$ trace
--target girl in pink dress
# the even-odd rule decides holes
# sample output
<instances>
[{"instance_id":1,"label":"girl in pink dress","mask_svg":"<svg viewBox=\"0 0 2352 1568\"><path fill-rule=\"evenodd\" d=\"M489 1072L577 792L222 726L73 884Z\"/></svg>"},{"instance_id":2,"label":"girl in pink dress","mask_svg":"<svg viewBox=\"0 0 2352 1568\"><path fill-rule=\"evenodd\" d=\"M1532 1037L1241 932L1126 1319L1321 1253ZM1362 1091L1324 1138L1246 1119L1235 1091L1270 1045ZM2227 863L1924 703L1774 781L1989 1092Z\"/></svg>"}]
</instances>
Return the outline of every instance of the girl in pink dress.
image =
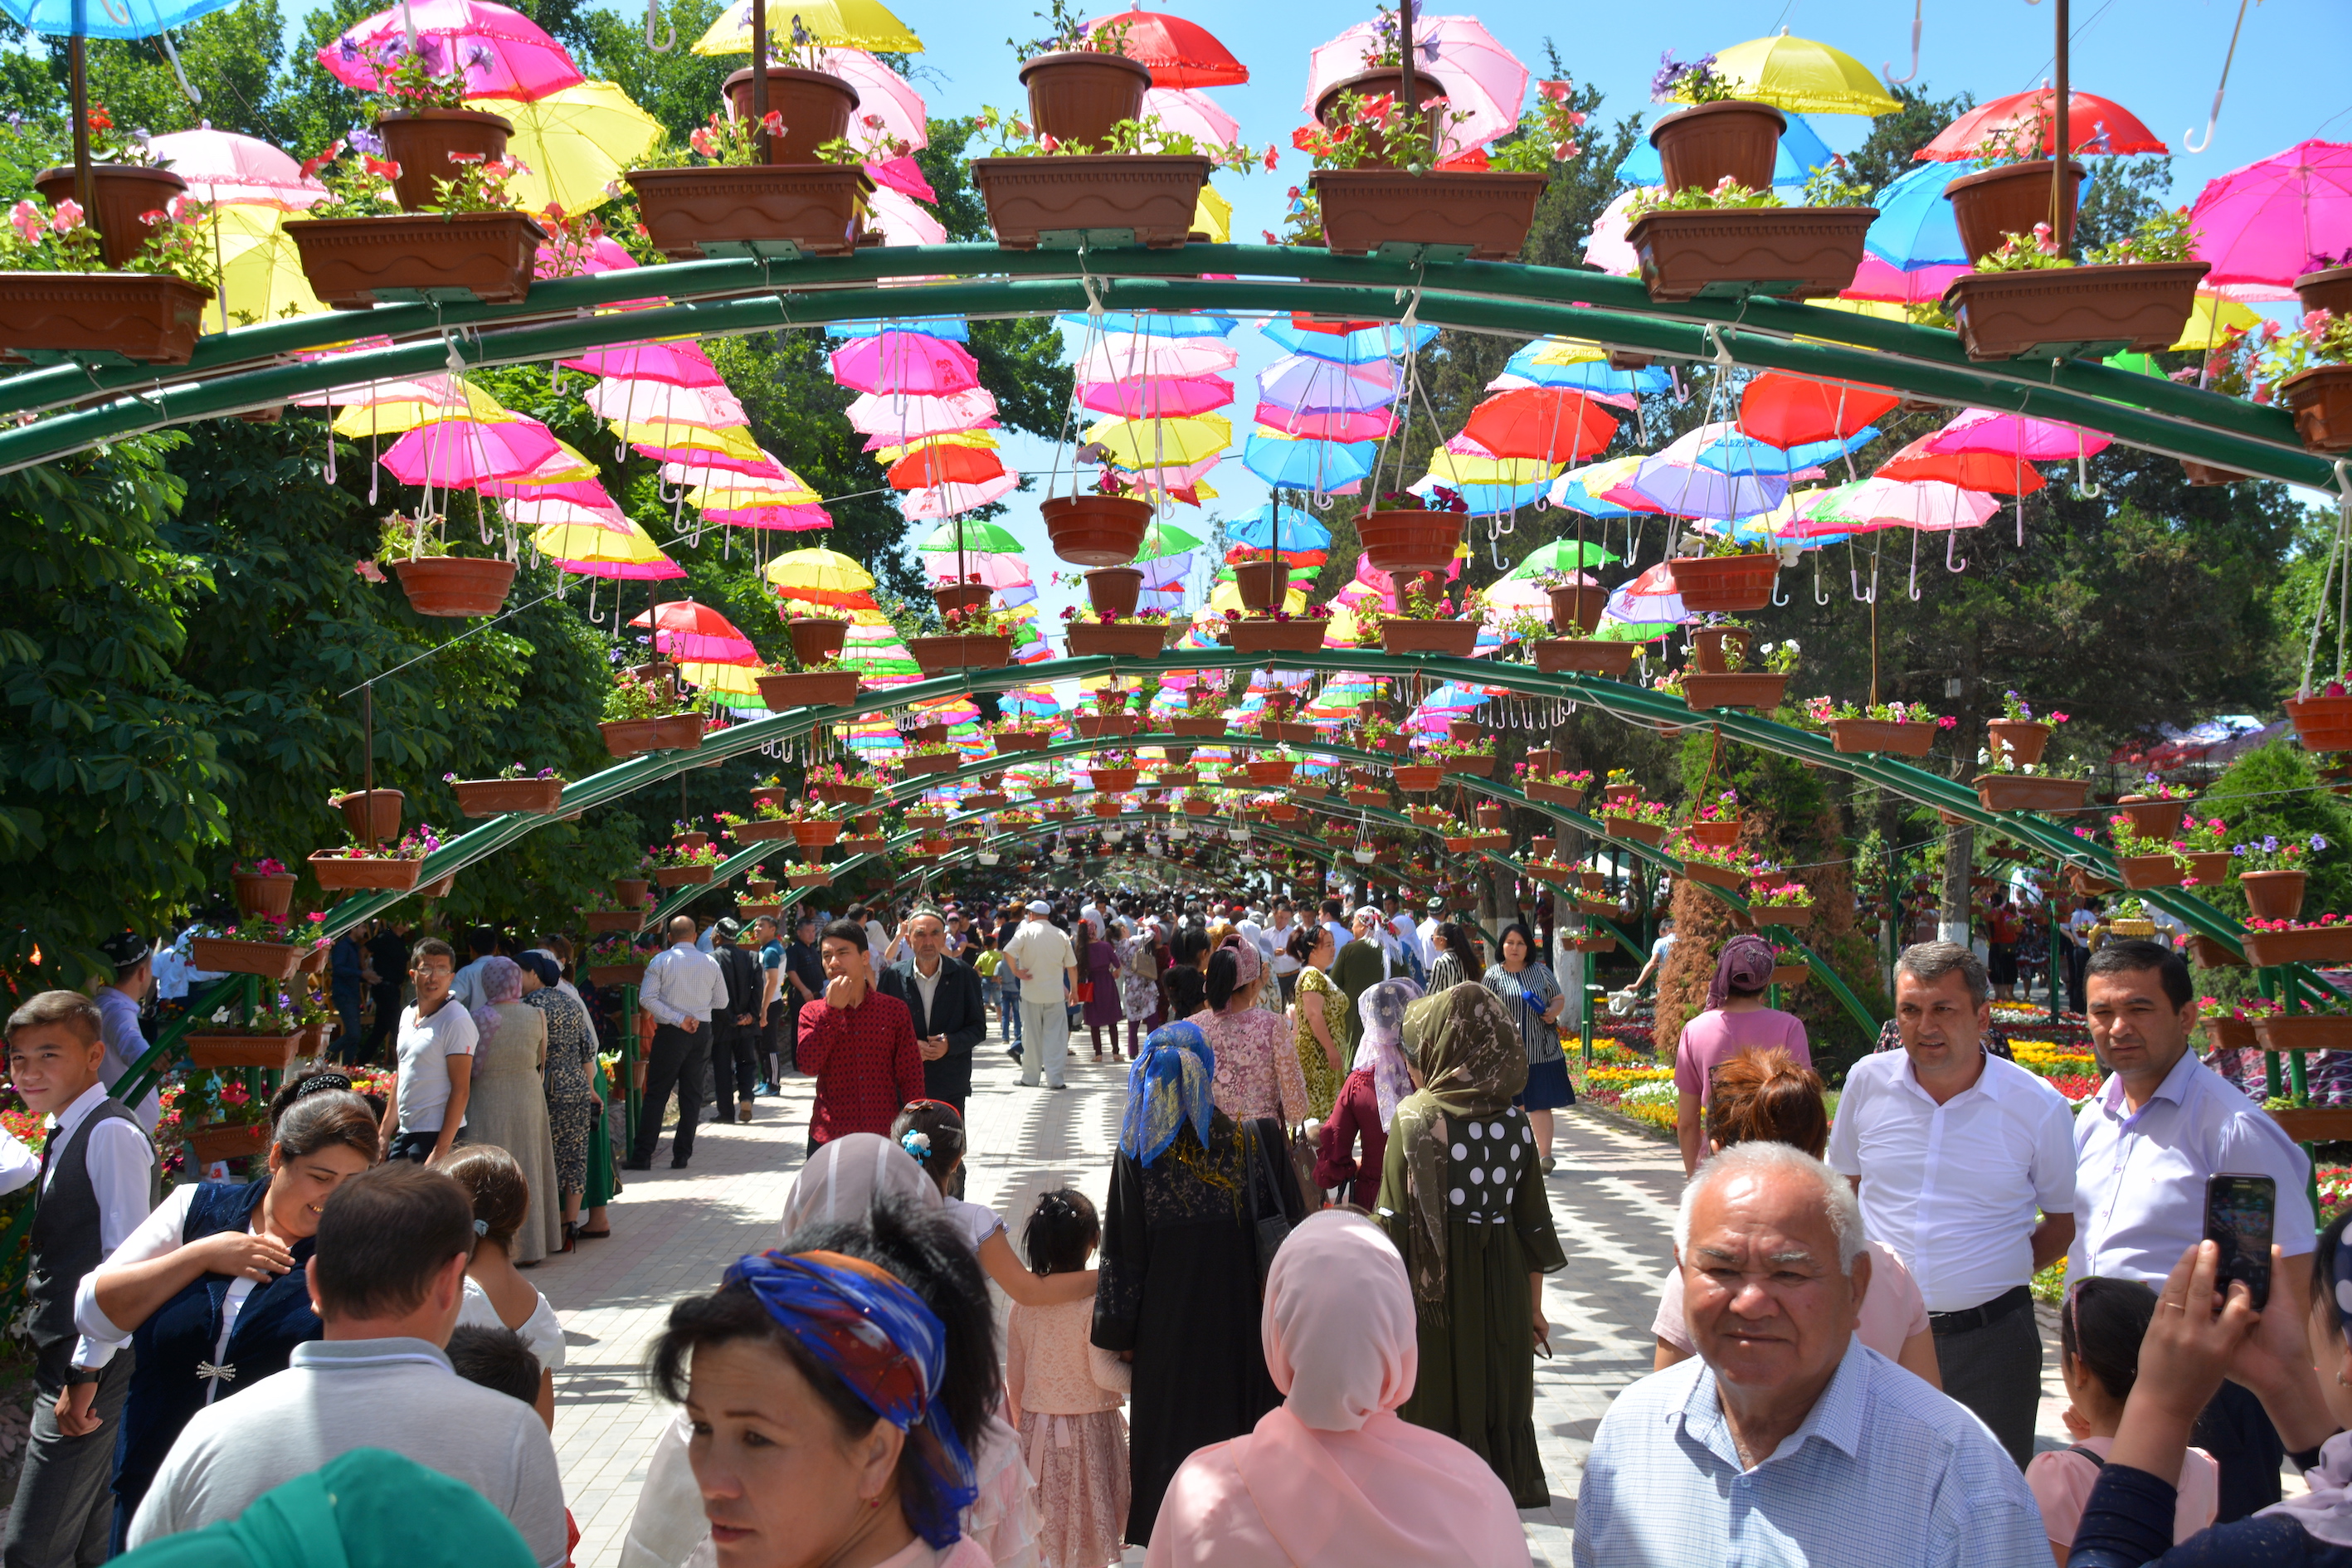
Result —
<instances>
[{"instance_id":1,"label":"girl in pink dress","mask_svg":"<svg viewBox=\"0 0 2352 1568\"><path fill-rule=\"evenodd\" d=\"M1034 1487L1034 1500L1044 1526L1036 1541L1040 1568L1102 1568L1119 1560L1130 1497L1127 1429L1119 1409L1131 1387L1131 1370L1117 1355L1089 1344L1095 1300L1089 1296L1056 1307L1013 1306L1006 1329L1006 1390ZM1100 1240L1101 1227L1095 1207L1083 1193L1066 1187L1042 1194L1024 1231L1030 1268L1041 1276L1083 1271Z\"/></svg>"}]
</instances>

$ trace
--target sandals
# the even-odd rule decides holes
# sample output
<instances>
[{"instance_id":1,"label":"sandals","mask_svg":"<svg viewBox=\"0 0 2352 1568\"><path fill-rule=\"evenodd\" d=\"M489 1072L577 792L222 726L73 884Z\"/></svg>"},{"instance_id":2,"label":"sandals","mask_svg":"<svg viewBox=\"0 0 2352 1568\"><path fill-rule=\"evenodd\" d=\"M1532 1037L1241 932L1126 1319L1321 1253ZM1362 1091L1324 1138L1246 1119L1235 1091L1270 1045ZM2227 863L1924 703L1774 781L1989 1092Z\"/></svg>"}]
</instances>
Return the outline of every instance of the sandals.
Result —
<instances>
[{"instance_id":1,"label":"sandals","mask_svg":"<svg viewBox=\"0 0 2352 1568\"><path fill-rule=\"evenodd\" d=\"M598 1230L576 1229L572 1232L574 1239L600 1239L609 1237L613 1233L609 1227Z\"/></svg>"}]
</instances>

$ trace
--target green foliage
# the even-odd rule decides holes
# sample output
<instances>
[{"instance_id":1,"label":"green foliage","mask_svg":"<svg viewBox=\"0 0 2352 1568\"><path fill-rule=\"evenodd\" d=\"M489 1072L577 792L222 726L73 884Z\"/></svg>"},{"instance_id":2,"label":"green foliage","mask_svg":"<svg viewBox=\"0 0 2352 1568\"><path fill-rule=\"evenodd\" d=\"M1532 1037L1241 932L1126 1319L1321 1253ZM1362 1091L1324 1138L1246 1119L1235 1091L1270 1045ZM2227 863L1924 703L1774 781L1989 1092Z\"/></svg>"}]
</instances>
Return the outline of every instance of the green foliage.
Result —
<instances>
[{"instance_id":1,"label":"green foliage","mask_svg":"<svg viewBox=\"0 0 2352 1568\"><path fill-rule=\"evenodd\" d=\"M2198 796L2193 814L2218 816L2228 824L2227 839L2231 845L2274 836L2283 840L2304 840L2317 833L2332 847L2299 862L2307 873L2305 919L2327 912L2352 912L2352 805L2319 780L2308 753L2284 739L2242 755ZM2231 880L2212 888L2199 888L2199 895L2238 920L2248 918L2248 903L2237 882Z\"/></svg>"},{"instance_id":2,"label":"green foliage","mask_svg":"<svg viewBox=\"0 0 2352 1568\"><path fill-rule=\"evenodd\" d=\"M2171 182L2171 159L2166 156L2135 159L2093 158L2084 160L2092 171L2080 194L2072 248L2083 252L2117 244L2168 208L2165 197Z\"/></svg>"},{"instance_id":3,"label":"green foliage","mask_svg":"<svg viewBox=\"0 0 2352 1568\"><path fill-rule=\"evenodd\" d=\"M1853 177L1877 190L1918 165L1914 155L1947 125L1976 104L1973 95L1965 91L1946 99L1932 99L1925 83L1893 86L1890 90L1902 105L1900 111L1874 119L1868 137L1846 160Z\"/></svg>"}]
</instances>

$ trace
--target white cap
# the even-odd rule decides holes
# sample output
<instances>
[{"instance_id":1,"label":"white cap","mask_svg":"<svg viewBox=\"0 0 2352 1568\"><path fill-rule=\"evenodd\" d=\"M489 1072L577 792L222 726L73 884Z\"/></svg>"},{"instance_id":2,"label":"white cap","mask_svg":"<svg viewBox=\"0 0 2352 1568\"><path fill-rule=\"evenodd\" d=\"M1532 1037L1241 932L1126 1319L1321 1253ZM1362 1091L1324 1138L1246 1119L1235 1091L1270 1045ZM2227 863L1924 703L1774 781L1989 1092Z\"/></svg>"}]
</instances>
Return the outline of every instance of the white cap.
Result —
<instances>
[{"instance_id":1,"label":"white cap","mask_svg":"<svg viewBox=\"0 0 2352 1568\"><path fill-rule=\"evenodd\" d=\"M1025 907L1026 912L1038 915L1047 915L1051 913L1050 906L1043 900L1030 901Z\"/></svg>"}]
</instances>

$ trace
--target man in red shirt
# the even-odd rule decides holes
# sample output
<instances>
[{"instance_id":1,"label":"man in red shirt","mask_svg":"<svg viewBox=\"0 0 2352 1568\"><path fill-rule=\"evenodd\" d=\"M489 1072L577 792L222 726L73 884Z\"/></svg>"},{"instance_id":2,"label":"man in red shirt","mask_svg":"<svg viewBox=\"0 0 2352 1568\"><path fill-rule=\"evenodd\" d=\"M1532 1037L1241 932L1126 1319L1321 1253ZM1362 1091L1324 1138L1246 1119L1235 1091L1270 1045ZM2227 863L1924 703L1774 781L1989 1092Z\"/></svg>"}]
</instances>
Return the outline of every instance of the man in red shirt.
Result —
<instances>
[{"instance_id":1,"label":"man in red shirt","mask_svg":"<svg viewBox=\"0 0 2352 1568\"><path fill-rule=\"evenodd\" d=\"M843 919L825 927L821 941L821 957L827 982L823 998L802 1007L797 1024L797 1068L816 1078L816 1095L810 1127L809 1149L852 1132L867 1131L886 1137L900 1107L925 1096L923 1066L908 1006L899 1000L873 987L867 932L861 924Z\"/></svg>"},{"instance_id":2,"label":"man in red shirt","mask_svg":"<svg viewBox=\"0 0 2352 1568\"><path fill-rule=\"evenodd\" d=\"M1987 970L1995 989L1996 999L2004 1002L2011 1001L2019 975L2017 947L2022 930L2021 915L2006 893L1998 896L1990 910L1987 924L1988 943Z\"/></svg>"}]
</instances>

